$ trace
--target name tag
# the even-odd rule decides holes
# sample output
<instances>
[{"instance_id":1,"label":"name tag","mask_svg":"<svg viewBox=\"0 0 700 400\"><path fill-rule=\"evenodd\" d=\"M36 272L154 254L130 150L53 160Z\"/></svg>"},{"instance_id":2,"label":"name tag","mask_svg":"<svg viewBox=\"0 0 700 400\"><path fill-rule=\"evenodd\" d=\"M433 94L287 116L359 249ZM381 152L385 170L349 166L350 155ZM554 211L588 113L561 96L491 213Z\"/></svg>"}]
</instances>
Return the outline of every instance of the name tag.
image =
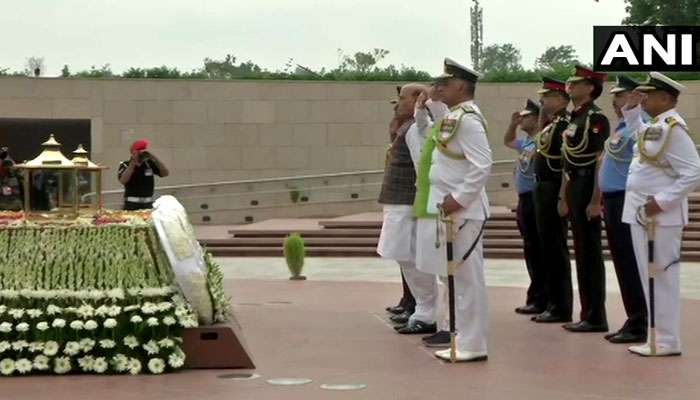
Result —
<instances>
[{"instance_id":1,"label":"name tag","mask_svg":"<svg viewBox=\"0 0 700 400\"><path fill-rule=\"evenodd\" d=\"M153 175L153 170L151 169L146 169L144 174L146 175L144 176L153 176L154 174Z\"/></svg>"},{"instance_id":2,"label":"name tag","mask_svg":"<svg viewBox=\"0 0 700 400\"><path fill-rule=\"evenodd\" d=\"M663 129L661 126L655 125L654 126L650 126L646 131L644 137L645 141L657 141L661 139L663 133Z\"/></svg>"}]
</instances>

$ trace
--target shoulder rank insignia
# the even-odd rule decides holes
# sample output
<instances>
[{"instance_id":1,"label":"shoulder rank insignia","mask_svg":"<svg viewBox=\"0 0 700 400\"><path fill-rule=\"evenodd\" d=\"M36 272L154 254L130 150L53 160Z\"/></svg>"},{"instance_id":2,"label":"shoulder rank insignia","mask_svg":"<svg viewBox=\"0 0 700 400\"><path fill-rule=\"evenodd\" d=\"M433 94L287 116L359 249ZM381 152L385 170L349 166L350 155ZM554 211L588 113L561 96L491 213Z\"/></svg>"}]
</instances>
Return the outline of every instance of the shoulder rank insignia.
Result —
<instances>
[{"instance_id":1,"label":"shoulder rank insignia","mask_svg":"<svg viewBox=\"0 0 700 400\"><path fill-rule=\"evenodd\" d=\"M643 137L645 141L656 141L660 140L663 134L663 127L659 125L652 125L645 130Z\"/></svg>"}]
</instances>

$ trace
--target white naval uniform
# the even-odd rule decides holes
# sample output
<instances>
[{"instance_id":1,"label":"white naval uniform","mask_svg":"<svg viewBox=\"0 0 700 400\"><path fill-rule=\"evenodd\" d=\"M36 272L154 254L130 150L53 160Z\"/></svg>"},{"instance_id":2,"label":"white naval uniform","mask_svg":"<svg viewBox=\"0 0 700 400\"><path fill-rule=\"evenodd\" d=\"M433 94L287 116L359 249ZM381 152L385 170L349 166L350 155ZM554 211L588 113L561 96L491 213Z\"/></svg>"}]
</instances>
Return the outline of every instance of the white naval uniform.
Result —
<instances>
[{"instance_id":1,"label":"white naval uniform","mask_svg":"<svg viewBox=\"0 0 700 400\"><path fill-rule=\"evenodd\" d=\"M680 351L681 347L680 332L680 263L682 234L683 228L688 222L688 194L694 190L700 181L700 160L694 144L686 130L686 123L676 110L672 109L661 114L651 121L663 128L661 136L653 140L647 140L641 144L641 137L635 148L635 154L629 170L623 216L623 222L630 224L635 254L648 306L649 302L647 235L645 228L639 224L636 218L637 210L646 203L648 196L653 196L663 212L655 216L656 225L655 242L655 259L657 267L655 278L655 313L657 337L657 347ZM623 111L625 119L638 134L651 125L641 121L641 106L634 109ZM660 155L661 167L641 160L638 146L644 146L648 155ZM680 123L672 127L664 121L671 116ZM666 139L669 134L668 144L663 153L659 154Z\"/></svg>"},{"instance_id":2,"label":"white naval uniform","mask_svg":"<svg viewBox=\"0 0 700 400\"><path fill-rule=\"evenodd\" d=\"M461 120L453 138L447 144L447 148L453 153L464 155L467 160L458 160L448 157L436 148L433 153L430 174L429 212L436 212L436 203L442 203L445 196L449 194L463 207L451 215L454 222L455 235L454 244L454 256L459 265L455 274L455 294L457 339L457 350L469 352L487 352L488 310L488 303L483 266L483 250L481 238L475 246L473 252L466 261L462 262L462 257L476 240L483 223L489 214L489 206L485 188L491 170L492 156L485 129L479 109L471 100L454 107L445 117L446 120ZM416 258L418 268L428 273L439 275L442 282L446 283L447 269L445 238L445 225L431 218L418 220ZM473 108L477 113L467 113L462 118L463 111L460 107ZM439 238L436 238L436 226L439 226ZM439 239L439 249L434 246Z\"/></svg>"}]
</instances>

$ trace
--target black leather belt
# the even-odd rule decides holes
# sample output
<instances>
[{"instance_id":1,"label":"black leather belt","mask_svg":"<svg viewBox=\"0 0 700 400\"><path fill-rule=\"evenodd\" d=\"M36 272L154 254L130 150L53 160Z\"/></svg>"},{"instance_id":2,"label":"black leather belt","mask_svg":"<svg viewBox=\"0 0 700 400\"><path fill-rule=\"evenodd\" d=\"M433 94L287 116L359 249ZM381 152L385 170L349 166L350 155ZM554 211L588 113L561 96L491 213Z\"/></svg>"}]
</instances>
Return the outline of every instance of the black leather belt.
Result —
<instances>
[{"instance_id":1,"label":"black leather belt","mask_svg":"<svg viewBox=\"0 0 700 400\"><path fill-rule=\"evenodd\" d=\"M575 169L567 171L567 174L570 179L573 180L577 178L588 177L592 177L595 173L595 169L589 168L585 168L587 169L580 168L582 169Z\"/></svg>"}]
</instances>

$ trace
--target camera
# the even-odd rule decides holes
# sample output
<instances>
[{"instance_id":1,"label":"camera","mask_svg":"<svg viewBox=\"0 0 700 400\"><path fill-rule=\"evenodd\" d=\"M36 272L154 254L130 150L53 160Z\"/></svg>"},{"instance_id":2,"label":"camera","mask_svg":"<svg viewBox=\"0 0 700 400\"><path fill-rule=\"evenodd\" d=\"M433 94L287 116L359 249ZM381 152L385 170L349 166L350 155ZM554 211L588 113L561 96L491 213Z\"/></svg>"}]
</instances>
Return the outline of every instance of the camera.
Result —
<instances>
[{"instance_id":1,"label":"camera","mask_svg":"<svg viewBox=\"0 0 700 400\"><path fill-rule=\"evenodd\" d=\"M139 153L138 158L139 162L142 163L146 161L152 157L150 153L149 152L144 150Z\"/></svg>"}]
</instances>

